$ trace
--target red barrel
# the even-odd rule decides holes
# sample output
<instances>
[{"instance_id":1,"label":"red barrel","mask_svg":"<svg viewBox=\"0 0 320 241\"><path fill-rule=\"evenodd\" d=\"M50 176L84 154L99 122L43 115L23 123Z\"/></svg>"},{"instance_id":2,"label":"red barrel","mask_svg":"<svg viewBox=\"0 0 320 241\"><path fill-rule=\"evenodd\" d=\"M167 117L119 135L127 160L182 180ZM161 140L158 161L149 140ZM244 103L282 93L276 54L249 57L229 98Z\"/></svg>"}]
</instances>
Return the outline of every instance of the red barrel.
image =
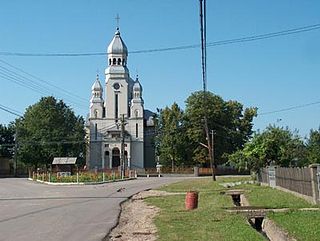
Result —
<instances>
[{"instance_id":1,"label":"red barrel","mask_svg":"<svg viewBox=\"0 0 320 241\"><path fill-rule=\"evenodd\" d=\"M185 208L188 210L196 209L198 206L198 192L196 191L191 191L186 193L185 204Z\"/></svg>"}]
</instances>

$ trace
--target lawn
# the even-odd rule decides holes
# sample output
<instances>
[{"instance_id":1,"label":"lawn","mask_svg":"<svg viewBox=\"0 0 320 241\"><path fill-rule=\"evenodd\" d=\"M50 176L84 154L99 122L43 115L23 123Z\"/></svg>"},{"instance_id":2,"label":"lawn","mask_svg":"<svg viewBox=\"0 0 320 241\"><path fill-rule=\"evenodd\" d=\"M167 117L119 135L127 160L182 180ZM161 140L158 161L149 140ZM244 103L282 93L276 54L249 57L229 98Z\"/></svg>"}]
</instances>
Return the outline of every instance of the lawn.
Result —
<instances>
[{"instance_id":1,"label":"lawn","mask_svg":"<svg viewBox=\"0 0 320 241\"><path fill-rule=\"evenodd\" d=\"M173 192L185 192L191 190L195 190L199 191L199 208L192 211L185 211L184 204L185 195L180 195L163 197L149 198L146 201L150 204L161 208L161 211L155 222L158 229L159 240L186 240L249 240L265 240L262 236L251 228L247 223L243 216L235 214L231 214L225 211L225 208L233 206L231 198L225 195L221 195L220 191L224 189L218 183L208 179L201 178L196 180L182 182L163 187L162 190Z\"/></svg>"},{"instance_id":2,"label":"lawn","mask_svg":"<svg viewBox=\"0 0 320 241\"><path fill-rule=\"evenodd\" d=\"M184 205L185 195L178 195L162 197L154 197L146 199L147 203L159 207L161 210L155 221L158 230L159 240L186 240L255 240L265 240L264 237L249 226L245 218L239 214L235 214L226 212L226 208L233 207L232 199L228 196L220 194L229 189L223 187L218 183L229 182L248 181L250 179L241 177L239 178L220 178L217 182L213 182L210 178L203 178L188 180L162 187L161 189L170 192L185 192L195 190L199 192L199 205L198 209L191 211L186 211ZM233 187L231 189L245 189L245 194L251 205L269 208L290 208L292 211L284 213L269 213L268 216L295 237L299 240L319 240L319 232L316 228L320 221L320 212L302 211L297 211L298 208L314 206L304 200L287 193L274 189L254 184L246 184Z\"/></svg>"},{"instance_id":3,"label":"lawn","mask_svg":"<svg viewBox=\"0 0 320 241\"><path fill-rule=\"evenodd\" d=\"M269 217L276 222L280 226L286 230L291 234L298 240L316 241L320 240L320 231L319 227L320 221L320 211L293 211L289 213L269 213Z\"/></svg>"},{"instance_id":4,"label":"lawn","mask_svg":"<svg viewBox=\"0 0 320 241\"><path fill-rule=\"evenodd\" d=\"M294 209L314 206L305 200L297 197L291 194L275 189L266 186L252 185L242 185L236 188L241 188L246 190L245 195L249 202L253 206L259 206L269 208L287 208Z\"/></svg>"}]
</instances>

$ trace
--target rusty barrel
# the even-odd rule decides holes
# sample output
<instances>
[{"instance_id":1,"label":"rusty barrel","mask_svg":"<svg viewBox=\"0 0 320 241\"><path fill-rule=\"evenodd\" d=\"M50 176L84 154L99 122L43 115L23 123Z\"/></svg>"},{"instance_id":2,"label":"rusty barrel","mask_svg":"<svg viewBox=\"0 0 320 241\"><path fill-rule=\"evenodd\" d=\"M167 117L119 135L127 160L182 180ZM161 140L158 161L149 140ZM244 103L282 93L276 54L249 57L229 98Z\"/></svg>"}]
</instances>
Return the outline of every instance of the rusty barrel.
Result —
<instances>
[{"instance_id":1,"label":"rusty barrel","mask_svg":"<svg viewBox=\"0 0 320 241\"><path fill-rule=\"evenodd\" d=\"M185 204L185 208L188 210L196 209L198 206L198 192L196 191L190 191L186 193Z\"/></svg>"}]
</instances>

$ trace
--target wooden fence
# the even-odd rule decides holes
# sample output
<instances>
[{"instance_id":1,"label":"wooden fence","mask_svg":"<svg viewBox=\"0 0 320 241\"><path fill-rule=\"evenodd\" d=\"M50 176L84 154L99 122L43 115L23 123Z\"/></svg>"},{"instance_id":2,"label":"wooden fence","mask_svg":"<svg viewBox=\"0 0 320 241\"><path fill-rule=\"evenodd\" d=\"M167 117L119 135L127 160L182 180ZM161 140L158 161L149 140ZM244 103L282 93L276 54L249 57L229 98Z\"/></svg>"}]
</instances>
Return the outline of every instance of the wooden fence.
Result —
<instances>
[{"instance_id":1,"label":"wooden fence","mask_svg":"<svg viewBox=\"0 0 320 241\"><path fill-rule=\"evenodd\" d=\"M161 173L164 174L188 174L193 175L194 173L194 168L192 167L175 167L172 171L172 168L168 167L162 167L161 169ZM239 172L237 169L229 167L219 167L214 170L216 175L247 175L250 173L248 172ZM210 168L199 167L198 170L198 175L201 176L208 176L212 175L212 169ZM138 173L153 174L157 174L157 169L155 168L149 168L145 169L142 169L138 171Z\"/></svg>"},{"instance_id":2,"label":"wooden fence","mask_svg":"<svg viewBox=\"0 0 320 241\"><path fill-rule=\"evenodd\" d=\"M271 186L272 170L275 170L275 186L278 187L284 188L291 191L301 194L305 196L311 197L314 203L319 203L319 193L320 181L319 177L320 171L320 165L311 165L308 167L300 168L296 167L288 168L282 167L264 168L260 169L258 175L258 179L261 183L265 183Z\"/></svg>"},{"instance_id":3,"label":"wooden fence","mask_svg":"<svg viewBox=\"0 0 320 241\"><path fill-rule=\"evenodd\" d=\"M312 190L312 186L311 173L310 168L289 168L280 167L276 168L276 185L287 189L307 196L311 196L313 195Z\"/></svg>"},{"instance_id":4,"label":"wooden fence","mask_svg":"<svg viewBox=\"0 0 320 241\"><path fill-rule=\"evenodd\" d=\"M268 184L269 183L268 172L268 168L261 168L258 176L258 181L262 183Z\"/></svg>"}]
</instances>

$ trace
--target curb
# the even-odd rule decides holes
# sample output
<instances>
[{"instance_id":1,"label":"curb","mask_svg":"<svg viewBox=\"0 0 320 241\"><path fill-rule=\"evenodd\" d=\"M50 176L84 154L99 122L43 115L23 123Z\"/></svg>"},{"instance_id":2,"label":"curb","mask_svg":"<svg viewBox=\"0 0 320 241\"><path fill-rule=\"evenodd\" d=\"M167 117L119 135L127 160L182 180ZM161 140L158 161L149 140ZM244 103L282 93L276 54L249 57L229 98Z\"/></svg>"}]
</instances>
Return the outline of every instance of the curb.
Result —
<instances>
[{"instance_id":1,"label":"curb","mask_svg":"<svg viewBox=\"0 0 320 241\"><path fill-rule=\"evenodd\" d=\"M86 185L98 185L108 183L120 182L124 181L128 181L138 179L136 178L132 178L118 179L99 182L81 182L77 183L73 182L67 183L58 183L50 182L39 180L33 180L32 178L28 178L29 181L33 181L44 184L56 186L70 186L81 185L79 186Z\"/></svg>"}]
</instances>

